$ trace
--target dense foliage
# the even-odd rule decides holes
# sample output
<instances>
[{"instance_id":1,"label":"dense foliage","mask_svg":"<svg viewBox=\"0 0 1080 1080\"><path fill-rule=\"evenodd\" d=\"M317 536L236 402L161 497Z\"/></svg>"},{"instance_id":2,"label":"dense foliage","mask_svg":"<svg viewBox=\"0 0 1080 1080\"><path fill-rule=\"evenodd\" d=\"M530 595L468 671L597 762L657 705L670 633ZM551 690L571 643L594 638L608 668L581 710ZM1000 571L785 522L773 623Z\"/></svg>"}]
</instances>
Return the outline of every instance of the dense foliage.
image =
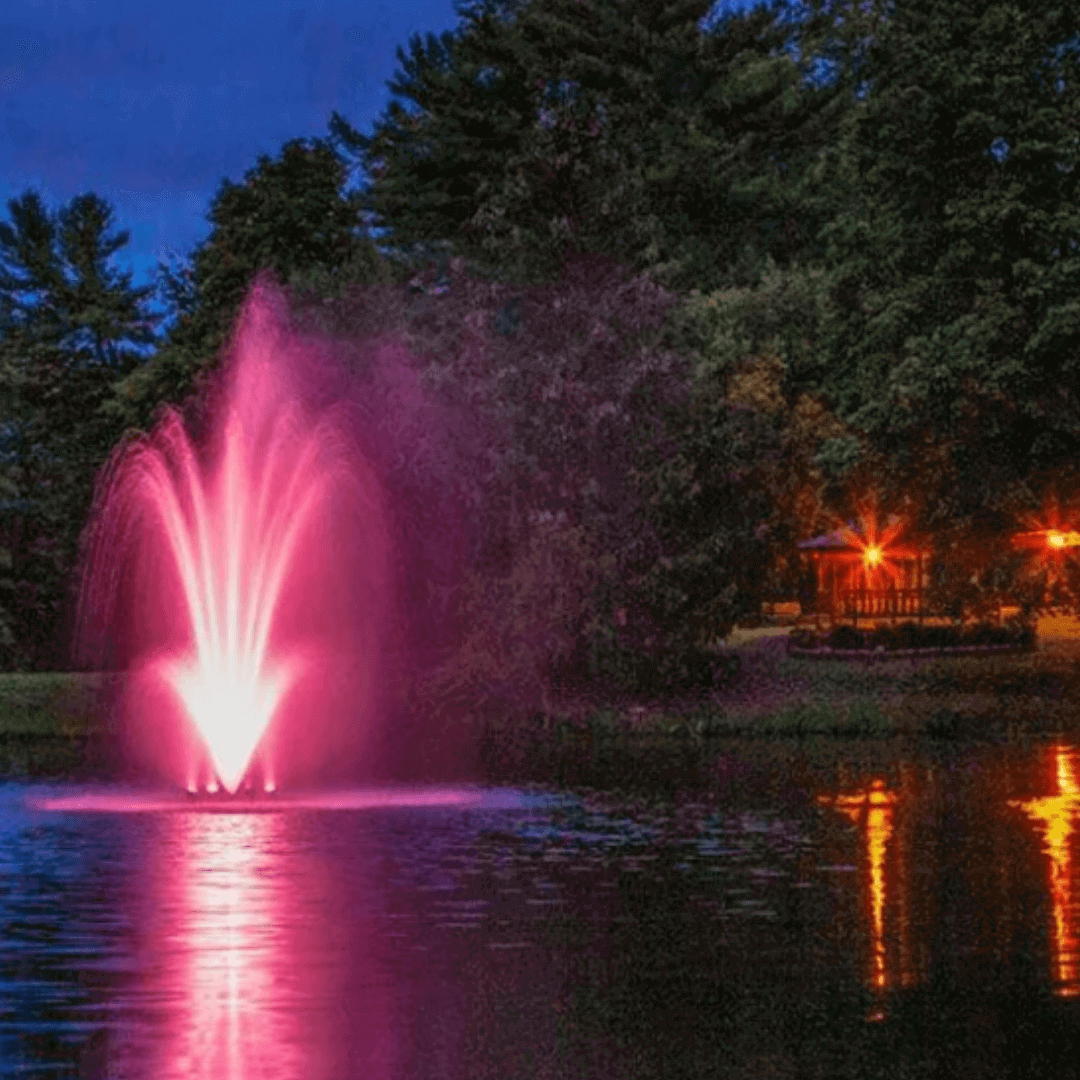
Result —
<instances>
[{"instance_id":1,"label":"dense foliage","mask_svg":"<svg viewBox=\"0 0 1080 1080\"><path fill-rule=\"evenodd\" d=\"M796 630L788 638L788 648L795 652L804 649L814 650L825 656L824 650L850 651L854 650L877 654L918 649L1027 649L1035 643L1031 627L1018 623L1003 626L989 623L974 623L963 627L922 625L912 622L861 631L845 623L824 634L810 629Z\"/></svg>"},{"instance_id":2,"label":"dense foliage","mask_svg":"<svg viewBox=\"0 0 1080 1080\"><path fill-rule=\"evenodd\" d=\"M801 175L834 136L843 102L843 84L815 88L802 82L799 67L787 50L796 36L815 33L823 18L796 25L781 19L785 5L760 6L745 15L727 14L705 33L698 26L712 6L708 0L660 4L649 0L550 0L522 5L482 1L458 6L463 25L456 34L411 38L409 55L398 49L402 72L389 86L414 109L393 101L371 137L362 135L336 113L330 127L344 149L354 151L370 178L361 201L400 251L446 243L453 252L517 277L555 275L568 251L601 251L637 270L650 268L676 289L753 280L768 253L783 265L811 246L824 209L801 201Z\"/></svg>"},{"instance_id":3,"label":"dense foliage","mask_svg":"<svg viewBox=\"0 0 1080 1080\"><path fill-rule=\"evenodd\" d=\"M146 429L161 402L179 403L193 390L200 373L213 366L246 293L259 270L269 270L281 281L303 288L340 289L345 281L376 281L388 279L390 273L362 228L357 197L343 192L348 169L339 155L324 140L292 140L284 145L277 160L263 155L240 183L223 180L209 210L210 236L181 264L160 266L160 289L173 319L167 334L151 361L131 373L112 404L113 413L123 425Z\"/></svg>"},{"instance_id":4,"label":"dense foliage","mask_svg":"<svg viewBox=\"0 0 1080 1080\"><path fill-rule=\"evenodd\" d=\"M219 190L210 209L211 235L187 259L161 270L160 291L172 319L163 340L153 340L142 292L107 267L118 244L105 203L84 195L53 219L29 192L0 231L0 373L4 394L0 595L11 663L30 663L29 626L56 637L94 472L127 427L147 429L162 402L180 403L209 375L244 292L261 269L288 286L298 319L353 349L396 340L438 425L410 414L418 451L393 481L414 528L437 530L448 499L468 526L454 566L433 567L412 601L443 613L459 633L438 646L442 691L466 699L539 701L587 676L674 686L734 621L806 586L795 541L874 506L934 541L933 599L950 611L988 612L1005 598L1035 609L1080 598L1078 548L1034 556L1007 543L1016 528L1080 528L1078 357L1080 18L1065 4L964 0L776 3L704 24L705 0L469 0L456 32L412 39L390 88L397 98L367 136L334 113L326 140L295 140ZM346 191L351 162L365 173L358 189ZM364 225L385 229L377 250Z\"/></svg>"},{"instance_id":5,"label":"dense foliage","mask_svg":"<svg viewBox=\"0 0 1080 1080\"><path fill-rule=\"evenodd\" d=\"M0 642L8 665L63 664L57 632L69 607L71 576L77 561L79 535L91 502L95 472L121 433L104 411L115 382L139 366L142 349L153 342L155 318L147 308L152 287L133 288L130 273L119 273L110 264L111 257L129 241L127 231L116 232L110 207L93 193L77 197L52 214L33 191L9 202L10 223L0 223L0 438L0 557L7 571L0 603Z\"/></svg>"},{"instance_id":6,"label":"dense foliage","mask_svg":"<svg viewBox=\"0 0 1080 1080\"><path fill-rule=\"evenodd\" d=\"M453 648L443 656L433 685L441 695L476 703L543 702L555 681L570 685L587 672L589 644L615 624L615 612L633 603L632 575L659 554L655 530L644 514L632 475L636 460L684 393L686 361L660 341L665 316L678 301L673 293L600 257L568 261L558 282L520 286L483 281L455 260L442 275L430 269L409 285L355 288L328 304L315 300L297 305L300 322L346 342L377 341L392 331L406 348L428 404L427 422L414 438L418 450L388 481L399 501L424 490L403 514L413 527L437 534L449 515L425 484L456 493L467 524L467 546L455 575L428 573L409 605L415 610L443 609L445 624L460 628ZM629 619L632 634L656 623L658 612L640 604Z\"/></svg>"}]
</instances>

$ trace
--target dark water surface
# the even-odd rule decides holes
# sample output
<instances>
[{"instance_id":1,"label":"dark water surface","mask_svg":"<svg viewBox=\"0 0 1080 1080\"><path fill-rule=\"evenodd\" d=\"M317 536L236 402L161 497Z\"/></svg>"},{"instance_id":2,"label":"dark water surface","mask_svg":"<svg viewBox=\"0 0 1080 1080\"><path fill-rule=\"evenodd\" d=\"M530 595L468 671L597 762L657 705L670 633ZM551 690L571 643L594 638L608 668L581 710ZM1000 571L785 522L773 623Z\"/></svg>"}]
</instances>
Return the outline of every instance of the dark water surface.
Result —
<instances>
[{"instance_id":1,"label":"dark water surface","mask_svg":"<svg viewBox=\"0 0 1080 1080\"><path fill-rule=\"evenodd\" d=\"M1072 742L1002 746L862 745L844 742L731 744L662 763L656 751L599 762L576 755L544 766L558 782L501 792L474 790L470 805L284 809L262 813L36 811L26 801L43 791L11 783L0 788L0 1066L3 1076L126 1078L337 1078L1075 1076L1080 998L1080 752Z\"/></svg>"}]
</instances>

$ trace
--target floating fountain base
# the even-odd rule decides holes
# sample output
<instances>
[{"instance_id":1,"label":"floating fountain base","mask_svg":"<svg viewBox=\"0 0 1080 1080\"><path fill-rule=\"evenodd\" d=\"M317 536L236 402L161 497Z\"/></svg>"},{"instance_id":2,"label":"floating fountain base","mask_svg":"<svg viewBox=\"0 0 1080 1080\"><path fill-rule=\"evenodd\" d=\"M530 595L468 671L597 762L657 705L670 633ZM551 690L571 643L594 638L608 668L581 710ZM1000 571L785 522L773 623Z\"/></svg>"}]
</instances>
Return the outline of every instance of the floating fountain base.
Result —
<instances>
[{"instance_id":1,"label":"floating fountain base","mask_svg":"<svg viewBox=\"0 0 1080 1080\"><path fill-rule=\"evenodd\" d=\"M536 800L513 790L434 786L396 787L361 788L309 793L278 792L247 795L136 792L115 790L97 790L72 793L42 793L29 796L26 805L37 811L79 813L243 813L307 811L361 811L420 808L503 809L527 808Z\"/></svg>"}]
</instances>

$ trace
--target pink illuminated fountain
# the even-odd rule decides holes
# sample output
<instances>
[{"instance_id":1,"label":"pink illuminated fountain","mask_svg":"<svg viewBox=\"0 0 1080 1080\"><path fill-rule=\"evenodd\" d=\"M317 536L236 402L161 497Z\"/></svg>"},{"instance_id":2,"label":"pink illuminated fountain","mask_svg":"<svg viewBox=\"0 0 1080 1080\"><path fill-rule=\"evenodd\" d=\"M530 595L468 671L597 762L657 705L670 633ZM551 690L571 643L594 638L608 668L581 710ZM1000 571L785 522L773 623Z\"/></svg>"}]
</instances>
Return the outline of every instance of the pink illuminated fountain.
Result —
<instances>
[{"instance_id":1,"label":"pink illuminated fountain","mask_svg":"<svg viewBox=\"0 0 1080 1080\"><path fill-rule=\"evenodd\" d=\"M168 409L153 433L117 450L98 489L98 511L91 523L79 613L81 644L113 644L131 680L126 708L145 754L191 793L277 788L283 760L295 764L332 751L324 730L331 690L348 699L354 728L369 724L376 704L381 650L393 597L382 487L353 440L334 371L316 345L290 330L282 296L269 284L259 284L246 304L209 410L206 445L197 446L177 411Z\"/></svg>"}]
</instances>

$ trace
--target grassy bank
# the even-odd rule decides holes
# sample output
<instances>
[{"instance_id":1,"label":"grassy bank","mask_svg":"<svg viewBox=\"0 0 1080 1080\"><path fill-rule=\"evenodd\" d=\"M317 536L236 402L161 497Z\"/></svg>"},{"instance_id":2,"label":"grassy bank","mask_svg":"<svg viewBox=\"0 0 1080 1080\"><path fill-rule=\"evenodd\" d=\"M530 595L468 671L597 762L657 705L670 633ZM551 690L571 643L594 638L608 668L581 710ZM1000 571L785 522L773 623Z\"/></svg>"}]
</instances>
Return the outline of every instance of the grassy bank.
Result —
<instances>
[{"instance_id":1,"label":"grassy bank","mask_svg":"<svg viewBox=\"0 0 1080 1080\"><path fill-rule=\"evenodd\" d=\"M107 771L110 733L102 697L111 676L75 673L0 673L0 775L11 777L85 776Z\"/></svg>"},{"instance_id":2,"label":"grassy bank","mask_svg":"<svg viewBox=\"0 0 1080 1080\"><path fill-rule=\"evenodd\" d=\"M679 703L637 702L611 707L568 707L554 717L534 717L525 725L540 738L586 737L608 739L661 737L698 740L717 738L798 738L815 735L833 738L887 739L903 734L926 738L1005 739L1013 732L1037 734L1080 729L1080 639L1048 637L1030 652L877 661L869 666L857 661L827 661L787 656L783 635L765 634L744 638L736 648L742 663L740 675L706 700ZM496 727L496 738L508 738L521 721L508 719Z\"/></svg>"},{"instance_id":3,"label":"grassy bank","mask_svg":"<svg viewBox=\"0 0 1080 1080\"><path fill-rule=\"evenodd\" d=\"M488 738L496 744L543 742L550 745L642 739L701 743L720 738L795 738L808 737L887 739L899 735L933 738L1002 739L1013 733L1049 734L1080 729L1080 640L1047 638L1030 653L885 661L867 667L855 662L810 660L787 656L783 637L764 635L738 645L741 673L728 685L705 700L678 702L570 702L550 716L510 717L485 724ZM102 698L108 676L46 673L42 674L0 674L0 776L107 775L113 750Z\"/></svg>"},{"instance_id":4,"label":"grassy bank","mask_svg":"<svg viewBox=\"0 0 1080 1080\"><path fill-rule=\"evenodd\" d=\"M534 718L537 730L561 736L575 733L604 737L670 736L679 738L824 736L886 738L902 734L935 738L999 739L1015 731L1036 734L1080 729L1080 642L1074 639L1046 639L1033 652L887 660L867 666L857 661L825 661L787 656L783 635L765 634L744 640L736 648L742 662L740 676L707 700L691 703L632 703L613 708L567 710L555 718Z\"/></svg>"}]
</instances>

